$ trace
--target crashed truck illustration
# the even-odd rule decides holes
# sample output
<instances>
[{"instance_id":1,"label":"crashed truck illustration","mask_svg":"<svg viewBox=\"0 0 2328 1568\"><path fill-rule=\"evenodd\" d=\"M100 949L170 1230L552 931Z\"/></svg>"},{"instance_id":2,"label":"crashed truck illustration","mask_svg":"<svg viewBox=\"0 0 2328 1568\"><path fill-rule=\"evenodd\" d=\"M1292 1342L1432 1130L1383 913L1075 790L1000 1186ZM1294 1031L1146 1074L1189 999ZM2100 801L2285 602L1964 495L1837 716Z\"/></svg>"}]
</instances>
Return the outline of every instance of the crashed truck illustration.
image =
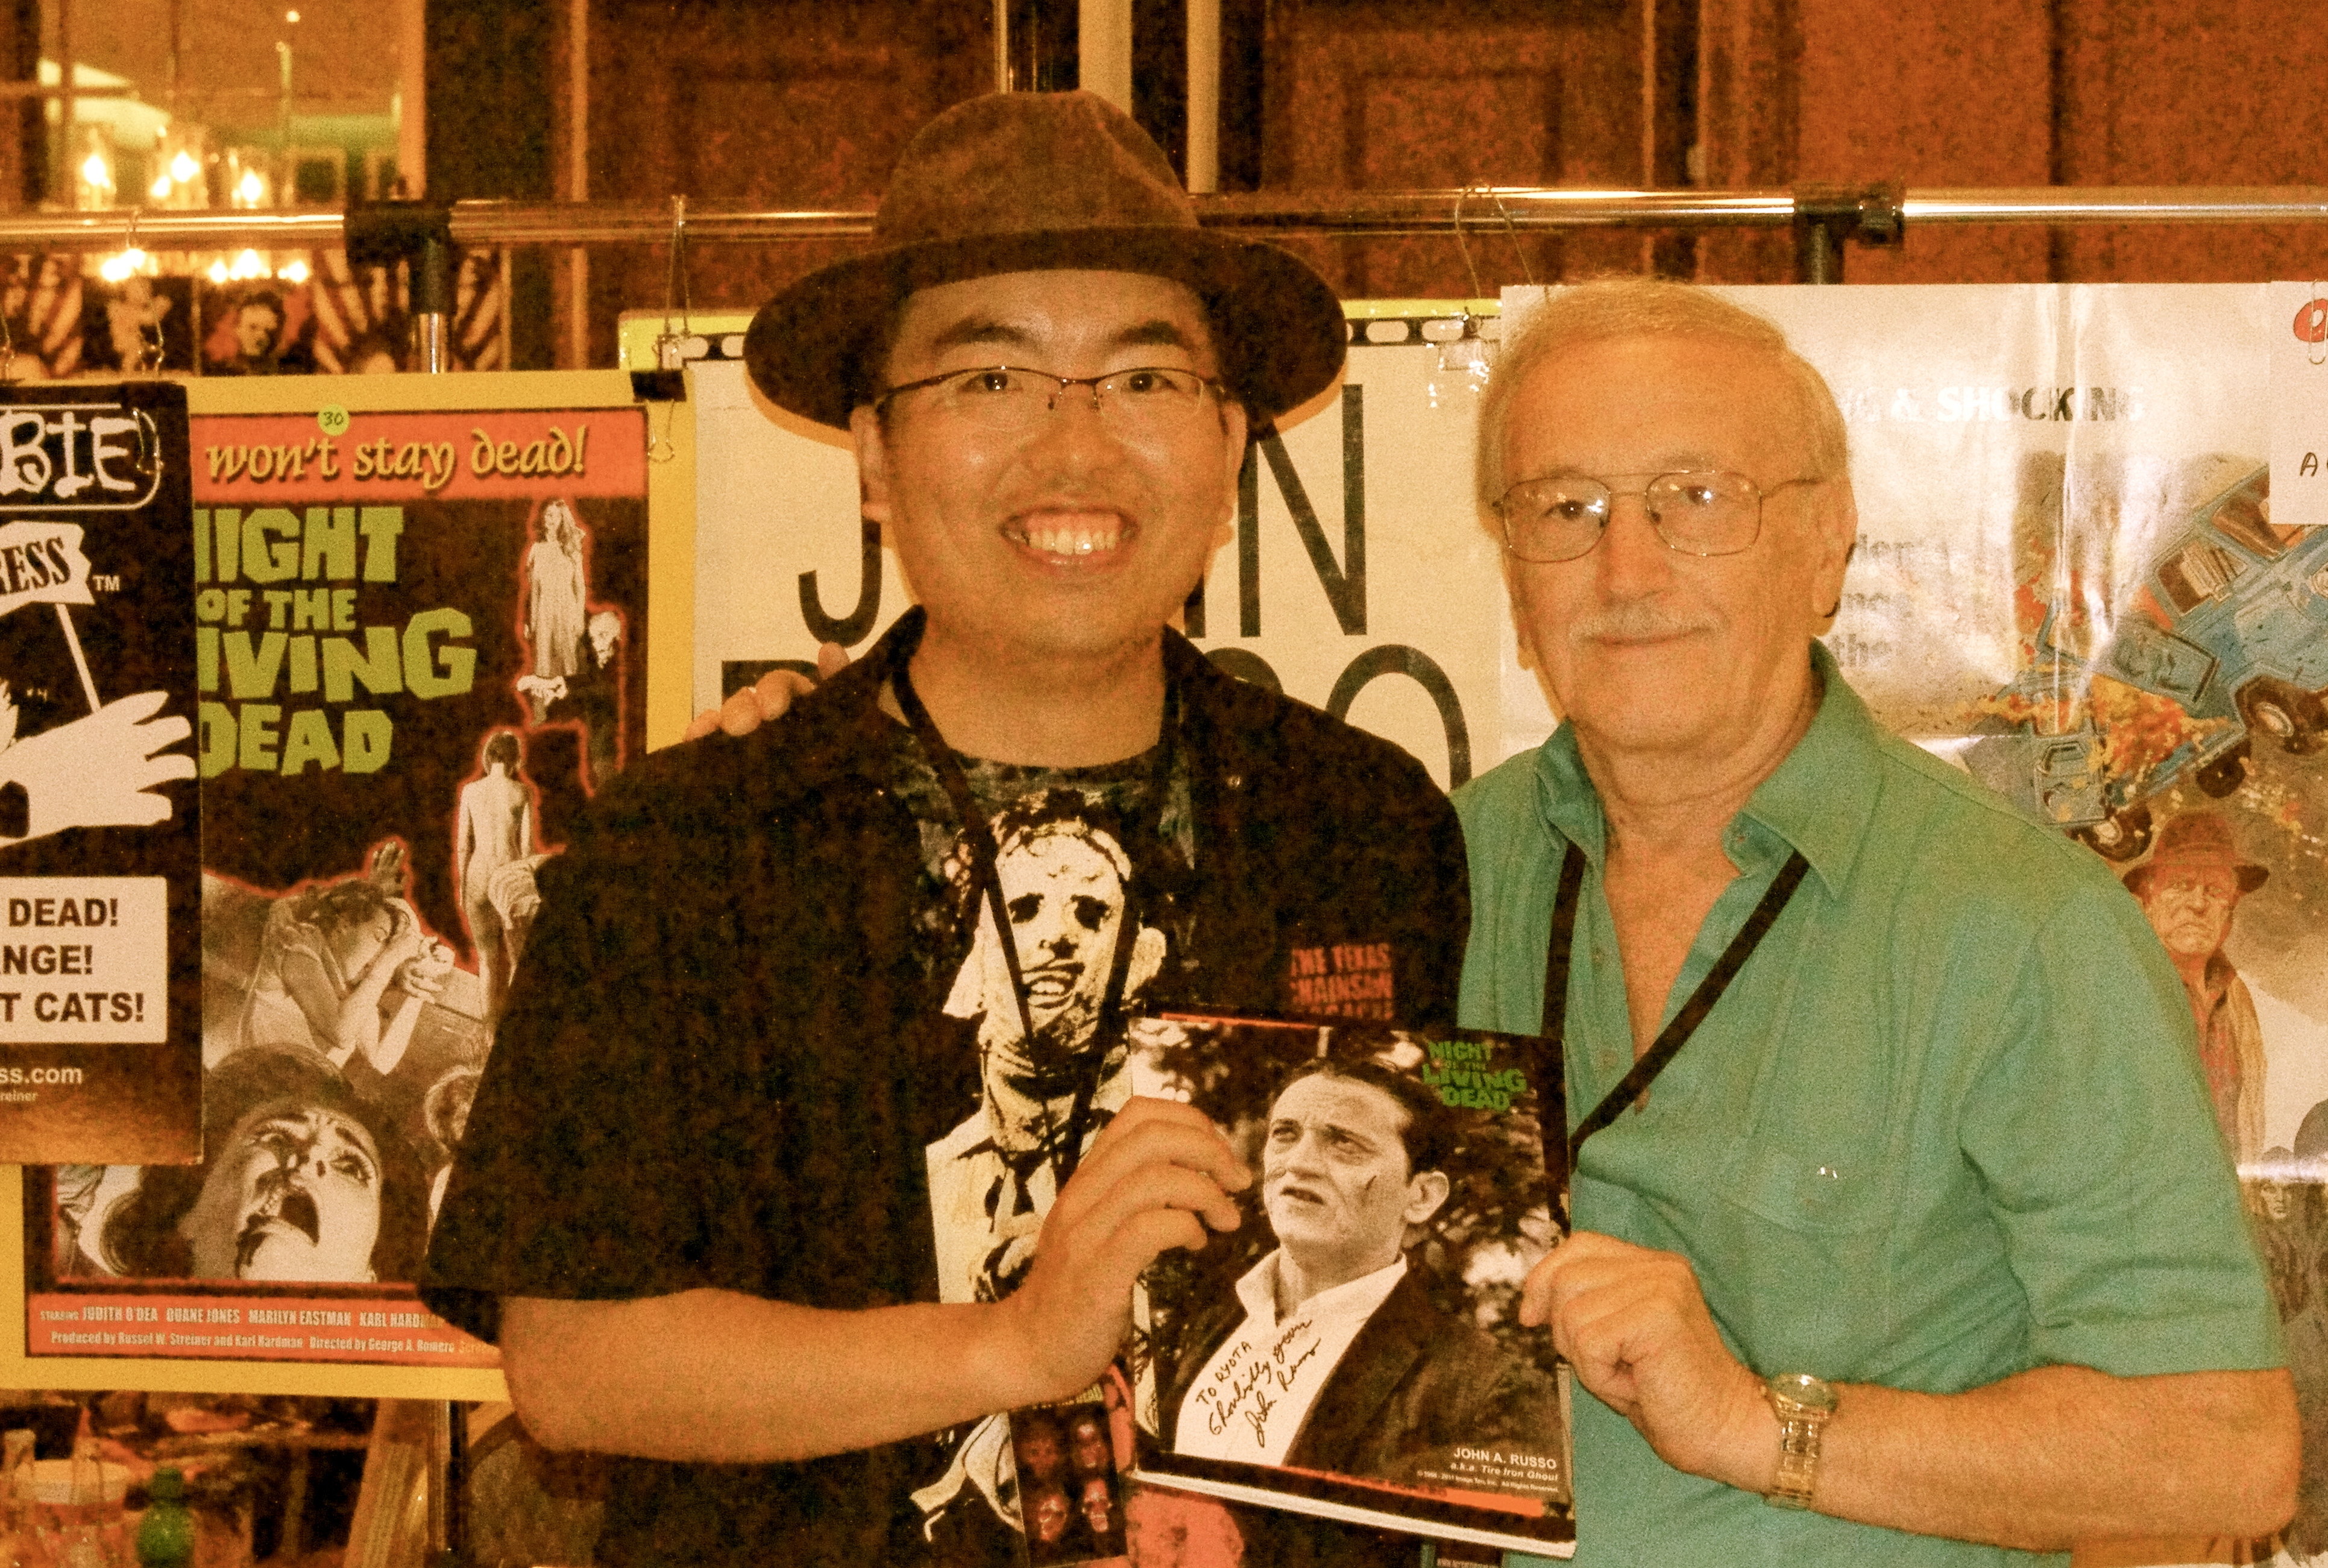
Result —
<instances>
[{"instance_id":1,"label":"crashed truck illustration","mask_svg":"<svg viewBox=\"0 0 2328 1568\"><path fill-rule=\"evenodd\" d=\"M2226 796L2239 789L2256 737L2267 737L2289 753L2310 753L2328 745L2328 529L2276 528L2269 522L2268 467L2260 467L2193 510L2187 525L2156 555L2107 642L2087 660L2058 644L2056 606L2049 605L2032 665L1997 695L2006 710L2062 711L2100 675L2170 701L2194 723L2172 750L2137 768L2110 769L2106 738L2087 711L2076 728L2042 735L2032 722L1994 716L1980 722L1963 761L1987 785L2112 859L2133 859L2147 848L2152 835L2148 800L2186 777L2209 796Z\"/></svg>"}]
</instances>

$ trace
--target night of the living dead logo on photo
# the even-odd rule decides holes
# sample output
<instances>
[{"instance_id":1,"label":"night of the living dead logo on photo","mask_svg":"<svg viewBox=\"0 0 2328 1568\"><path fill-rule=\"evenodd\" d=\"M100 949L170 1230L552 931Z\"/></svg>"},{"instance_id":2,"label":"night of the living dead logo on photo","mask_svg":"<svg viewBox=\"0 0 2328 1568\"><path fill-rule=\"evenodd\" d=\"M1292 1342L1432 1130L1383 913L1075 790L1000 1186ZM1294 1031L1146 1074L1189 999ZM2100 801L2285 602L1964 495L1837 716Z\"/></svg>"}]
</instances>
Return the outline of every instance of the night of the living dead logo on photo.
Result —
<instances>
[{"instance_id":1,"label":"night of the living dead logo on photo","mask_svg":"<svg viewBox=\"0 0 2328 1568\"><path fill-rule=\"evenodd\" d=\"M192 735L195 714L186 402L181 388L145 383L11 389L0 394L0 1160L187 1160L199 1153L198 949L199 831Z\"/></svg>"},{"instance_id":2,"label":"night of the living dead logo on photo","mask_svg":"<svg viewBox=\"0 0 2328 1568\"><path fill-rule=\"evenodd\" d=\"M535 870L563 846L590 798L643 749L647 628L644 422L634 408L200 416L192 421L192 496L184 527L194 731L187 752L202 787L199 1028L204 1164L173 1167L87 1161L50 1170L27 1205L28 1348L33 1353L491 1366L493 1353L421 1310L411 1286L503 999L540 906Z\"/></svg>"}]
</instances>

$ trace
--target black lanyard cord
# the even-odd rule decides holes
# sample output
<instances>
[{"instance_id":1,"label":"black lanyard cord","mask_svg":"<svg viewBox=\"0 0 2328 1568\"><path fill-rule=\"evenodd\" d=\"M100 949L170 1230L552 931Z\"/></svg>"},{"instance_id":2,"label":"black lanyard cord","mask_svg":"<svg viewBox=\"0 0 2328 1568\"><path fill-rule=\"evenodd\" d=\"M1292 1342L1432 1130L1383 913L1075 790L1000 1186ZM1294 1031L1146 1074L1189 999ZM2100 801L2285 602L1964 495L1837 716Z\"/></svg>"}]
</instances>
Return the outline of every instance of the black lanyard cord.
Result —
<instances>
[{"instance_id":1,"label":"black lanyard cord","mask_svg":"<svg viewBox=\"0 0 2328 1568\"><path fill-rule=\"evenodd\" d=\"M1583 1140L1613 1122L1647 1087L1694 1033L1781 914L1809 868L1803 854L1793 852L1732 942L1649 1047L1568 1138L1568 1160L1572 1170ZM1542 1032L1556 1053L1563 1053L1568 987L1573 948L1576 914L1584 872L1584 859L1572 845L1564 850L1548 941Z\"/></svg>"},{"instance_id":2,"label":"black lanyard cord","mask_svg":"<svg viewBox=\"0 0 2328 1568\"><path fill-rule=\"evenodd\" d=\"M1007 968L1027 1049L1035 1049L1036 1030L1028 988L1000 882L997 840L991 824L978 803L956 753L946 743L913 686L908 669L915 648L910 643L898 650L887 677L913 734L960 818L972 872L993 923ZM1147 813L1125 813L1122 850L1127 861L1121 914L1107 983L1094 1027L1099 1046L1120 1019L1131 957L1141 925L1133 857L1147 848L1142 831L1152 816L1159 833L1175 763L1178 692L1168 673L1158 756ZM1073 1105L1063 1141L1053 1138L1046 1110L1046 1135L1057 1188L1063 1188L1077 1166L1107 1053L1102 1048L1087 1071L1078 1071Z\"/></svg>"}]
</instances>

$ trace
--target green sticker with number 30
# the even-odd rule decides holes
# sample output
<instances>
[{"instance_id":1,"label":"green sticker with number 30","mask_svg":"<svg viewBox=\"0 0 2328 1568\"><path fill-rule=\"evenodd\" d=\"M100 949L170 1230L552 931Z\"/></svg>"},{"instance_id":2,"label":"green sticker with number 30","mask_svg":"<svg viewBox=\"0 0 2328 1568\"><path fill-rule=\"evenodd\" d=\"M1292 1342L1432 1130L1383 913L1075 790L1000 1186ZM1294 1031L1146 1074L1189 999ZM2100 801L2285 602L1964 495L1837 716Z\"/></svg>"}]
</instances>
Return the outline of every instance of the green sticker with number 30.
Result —
<instances>
[{"instance_id":1,"label":"green sticker with number 30","mask_svg":"<svg viewBox=\"0 0 2328 1568\"><path fill-rule=\"evenodd\" d=\"M337 437L344 434L351 427L352 418L348 409L342 406L333 405L321 408L317 415L318 425L326 436Z\"/></svg>"}]
</instances>

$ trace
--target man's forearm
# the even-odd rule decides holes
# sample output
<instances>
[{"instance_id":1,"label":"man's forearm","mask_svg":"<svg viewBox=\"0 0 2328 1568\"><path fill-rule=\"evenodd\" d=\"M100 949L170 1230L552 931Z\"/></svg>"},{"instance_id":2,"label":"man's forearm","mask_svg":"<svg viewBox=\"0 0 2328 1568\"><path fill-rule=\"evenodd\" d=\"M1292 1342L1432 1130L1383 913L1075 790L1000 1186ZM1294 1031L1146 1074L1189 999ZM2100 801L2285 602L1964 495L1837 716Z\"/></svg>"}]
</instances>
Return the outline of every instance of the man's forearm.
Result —
<instances>
[{"instance_id":1,"label":"man's forearm","mask_svg":"<svg viewBox=\"0 0 2328 1568\"><path fill-rule=\"evenodd\" d=\"M501 1339L512 1398L530 1432L547 1446L674 1460L762 1463L840 1452L925 1433L1044 1395L999 1347L991 1306L922 1304L860 1311L825 1311L723 1291L701 1290L616 1302L507 1298Z\"/></svg>"},{"instance_id":2,"label":"man's forearm","mask_svg":"<svg viewBox=\"0 0 2328 1568\"><path fill-rule=\"evenodd\" d=\"M923 1434L1023 1404L1070 1397L1099 1376L1129 1331L1135 1281L1165 1248L1202 1248L1210 1232L1234 1230L1241 1220L1231 1194L1251 1179L1218 1128L1187 1105L1135 1097L1103 1130L1046 1216L1032 1263L1018 1289L999 1303L910 1305L852 1311L822 1310L709 1288L615 1302L504 1297L501 1340L512 1396L529 1430L546 1445L678 1460L761 1462L841 1452Z\"/></svg>"},{"instance_id":3,"label":"man's forearm","mask_svg":"<svg viewBox=\"0 0 2328 1568\"><path fill-rule=\"evenodd\" d=\"M1929 1395L1866 1385L1845 1385L1824 1436L1814 1507L1836 1516L1910 1531L2040 1550L2063 1550L2076 1541L2110 1536L2192 1534L2260 1538L2282 1526L2293 1509L2300 1442L2291 1380L2285 1372L2213 1372L2126 1378L2067 1366L2035 1369L1960 1395ZM1771 1418L1769 1469L1775 1469L1776 1417Z\"/></svg>"}]
</instances>

